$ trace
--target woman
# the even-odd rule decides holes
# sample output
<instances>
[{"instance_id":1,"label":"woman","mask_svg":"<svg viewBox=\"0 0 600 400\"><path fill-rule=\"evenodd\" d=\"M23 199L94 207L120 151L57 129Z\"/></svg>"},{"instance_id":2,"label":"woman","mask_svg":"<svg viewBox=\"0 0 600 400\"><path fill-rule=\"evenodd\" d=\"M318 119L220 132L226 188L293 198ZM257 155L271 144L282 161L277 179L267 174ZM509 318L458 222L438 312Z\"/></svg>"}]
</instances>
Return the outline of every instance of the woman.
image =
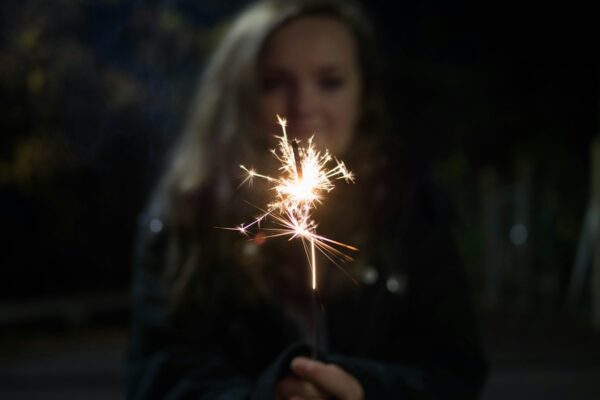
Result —
<instances>
[{"instance_id":1,"label":"woman","mask_svg":"<svg viewBox=\"0 0 600 400\"><path fill-rule=\"evenodd\" d=\"M407 177L385 130L370 28L352 3L329 1L265 1L252 5L234 22L205 70L188 126L142 222L136 258L132 339L128 360L129 398L252 398L256 399L327 398L349 399L418 398L476 398L485 372L461 266L435 195L429 186ZM261 190L239 192L239 162L248 163L263 171L277 170L267 149L272 147L277 113L288 118L288 135L303 140L316 132L315 143L348 162L358 177L357 186L337 187L317 213L320 232L361 248L356 262L344 266L344 273L319 259L320 296L326 311L322 317L319 342L323 344L319 360L311 360L304 341L311 330L310 296L304 252L286 241L265 239L259 234L250 241L214 226L234 226L251 217L252 209L242 204L241 198L262 206Z\"/></svg>"}]
</instances>

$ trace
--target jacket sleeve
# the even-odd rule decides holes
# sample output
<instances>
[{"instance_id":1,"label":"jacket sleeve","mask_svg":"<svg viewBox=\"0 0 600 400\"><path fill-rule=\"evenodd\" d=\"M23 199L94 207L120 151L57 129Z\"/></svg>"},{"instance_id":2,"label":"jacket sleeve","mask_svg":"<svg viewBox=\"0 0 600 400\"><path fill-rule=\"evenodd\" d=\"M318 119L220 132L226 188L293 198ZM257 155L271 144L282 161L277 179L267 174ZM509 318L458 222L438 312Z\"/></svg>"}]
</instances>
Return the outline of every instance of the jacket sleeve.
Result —
<instances>
[{"instance_id":1,"label":"jacket sleeve","mask_svg":"<svg viewBox=\"0 0 600 400\"><path fill-rule=\"evenodd\" d=\"M424 384L435 398L448 399L474 399L479 396L488 368L481 346L476 316L471 297L471 293L463 263L454 239L448 214L443 204L444 195L436 187L426 187L423 194L416 196L420 203L414 208L416 215L421 215L418 221L410 224L410 237L404 240L412 270L413 292L410 296L414 304L412 313L412 318L415 322L408 334L409 341L414 344L415 351L412 357L421 357L420 363L425 365Z\"/></svg>"},{"instance_id":2,"label":"jacket sleeve","mask_svg":"<svg viewBox=\"0 0 600 400\"><path fill-rule=\"evenodd\" d=\"M170 230L156 214L143 214L139 221L139 230L134 251L134 272L132 288L133 299L131 337L125 361L125 374L128 399L211 399L226 400L249 399L273 399L276 382L289 371L288 367L291 360L295 355L308 353L308 349L300 345L291 346L280 354L267 368L252 376L239 372L220 338L226 333L221 319L198 315L193 318L192 326L180 326L173 317L168 305L167 290L164 277L164 259Z\"/></svg>"},{"instance_id":3,"label":"jacket sleeve","mask_svg":"<svg viewBox=\"0 0 600 400\"><path fill-rule=\"evenodd\" d=\"M132 313L131 338L126 360L127 398L132 399L181 399L185 398L212 399L239 399L246 398L251 388L251 382L245 377L237 374L220 349L212 340L211 327L207 320L205 328L193 336L177 325L170 310L168 295L169 290L164 278L166 248L168 244L169 227L165 225L159 214L151 210L140 217L133 258L134 266L132 288Z\"/></svg>"},{"instance_id":4,"label":"jacket sleeve","mask_svg":"<svg viewBox=\"0 0 600 400\"><path fill-rule=\"evenodd\" d=\"M407 278L405 298L386 291L385 299L388 309L392 310L389 315L391 336L387 341L390 351L412 368L386 368L382 380L384 388L391 380L394 372L410 378L406 381L412 397L442 399L474 399L478 397L487 371L487 364L482 353L478 329L465 270L455 242L451 226L451 212L444 194L431 183L421 182L414 185L405 212L405 219L398 232L394 254L398 257L393 269L404 273Z\"/></svg>"},{"instance_id":5,"label":"jacket sleeve","mask_svg":"<svg viewBox=\"0 0 600 400\"><path fill-rule=\"evenodd\" d=\"M416 185L404 210L405 217L394 228L396 233L392 248L382 252L388 254L387 268L380 272L383 276L373 290L377 293L368 313L368 341L372 349L359 357L349 357L345 354L330 355L328 361L338 364L359 379L363 386L368 399L475 399L479 396L487 370L487 363L482 353L476 320L470 297L467 279L446 215L435 202L440 200L434 189ZM403 280L404 291L391 292L386 286L386 280L394 276Z\"/></svg>"},{"instance_id":6,"label":"jacket sleeve","mask_svg":"<svg viewBox=\"0 0 600 400\"><path fill-rule=\"evenodd\" d=\"M381 320L389 320L382 325L388 326L386 336L378 337L385 348L380 353L387 352L387 356L371 358L350 357L344 354L333 354L326 360L339 365L358 379L363 386L367 399L448 399L467 400L478 399L488 367L481 350L475 318L469 298L466 279L451 239L444 230L437 228L428 233L428 241L420 247L411 250L420 256L413 266L419 270L410 276L409 290L413 291L405 305L398 306L398 296L383 290L383 301L377 303ZM433 252L428 245L436 246Z\"/></svg>"}]
</instances>

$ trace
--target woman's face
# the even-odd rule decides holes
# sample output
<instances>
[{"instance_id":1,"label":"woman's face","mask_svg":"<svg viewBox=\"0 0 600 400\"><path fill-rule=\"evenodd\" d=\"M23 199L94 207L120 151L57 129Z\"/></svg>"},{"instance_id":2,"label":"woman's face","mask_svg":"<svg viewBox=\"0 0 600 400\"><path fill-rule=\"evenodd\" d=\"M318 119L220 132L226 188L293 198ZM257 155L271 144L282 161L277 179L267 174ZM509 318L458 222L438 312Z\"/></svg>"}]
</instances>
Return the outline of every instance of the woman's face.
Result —
<instances>
[{"instance_id":1,"label":"woman's face","mask_svg":"<svg viewBox=\"0 0 600 400\"><path fill-rule=\"evenodd\" d=\"M327 147L334 155L342 155L349 147L360 115L361 81L356 44L352 34L346 26L335 18L315 16L316 17L302 17L287 24L275 32L266 43L259 61L259 77L261 85L260 114L262 125L269 134L280 133L275 121L277 113L288 120L288 137L304 140L314 134L317 147Z\"/></svg>"}]
</instances>

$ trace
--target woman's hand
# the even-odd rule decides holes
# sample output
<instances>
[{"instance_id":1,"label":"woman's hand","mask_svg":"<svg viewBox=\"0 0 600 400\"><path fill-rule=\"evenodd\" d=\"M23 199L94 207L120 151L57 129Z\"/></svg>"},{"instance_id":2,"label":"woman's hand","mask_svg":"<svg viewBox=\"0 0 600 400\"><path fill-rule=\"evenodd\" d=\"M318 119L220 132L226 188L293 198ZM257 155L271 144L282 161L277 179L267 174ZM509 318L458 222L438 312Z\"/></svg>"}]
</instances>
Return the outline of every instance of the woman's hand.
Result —
<instances>
[{"instance_id":1,"label":"woman's hand","mask_svg":"<svg viewBox=\"0 0 600 400\"><path fill-rule=\"evenodd\" d=\"M313 384L306 380L298 377L295 375L289 375L279 381L276 388L276 400L298 400L311 399L309 400L327 399L330 397L326 392L322 391Z\"/></svg>"},{"instance_id":2,"label":"woman's hand","mask_svg":"<svg viewBox=\"0 0 600 400\"><path fill-rule=\"evenodd\" d=\"M287 400L316 399L326 399L333 398L341 400L362 400L364 396L363 388L357 379L335 364L327 364L304 357L295 357L291 363L291 369L294 374L283 379L277 384L277 400L283 399Z\"/></svg>"}]
</instances>

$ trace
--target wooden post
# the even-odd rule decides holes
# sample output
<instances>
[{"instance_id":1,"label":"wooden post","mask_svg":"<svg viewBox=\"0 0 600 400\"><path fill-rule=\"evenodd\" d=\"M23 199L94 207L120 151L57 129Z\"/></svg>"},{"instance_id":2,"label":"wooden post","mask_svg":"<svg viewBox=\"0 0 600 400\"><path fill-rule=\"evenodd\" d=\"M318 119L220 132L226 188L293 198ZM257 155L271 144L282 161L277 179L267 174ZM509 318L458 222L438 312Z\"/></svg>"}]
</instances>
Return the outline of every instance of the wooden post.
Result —
<instances>
[{"instance_id":1,"label":"wooden post","mask_svg":"<svg viewBox=\"0 0 600 400\"><path fill-rule=\"evenodd\" d=\"M591 147L591 180L590 184L591 190L590 204L596 215L595 222L595 237L593 255L592 270L590 275L591 287L591 307L592 321L596 329L600 329L600 235L597 234L598 220L598 212L600 209L600 138L596 137L592 142Z\"/></svg>"},{"instance_id":2,"label":"wooden post","mask_svg":"<svg viewBox=\"0 0 600 400\"><path fill-rule=\"evenodd\" d=\"M531 215L531 203L533 180L533 168L531 160L523 159L518 162L516 169L516 184L514 196L514 206L515 208L514 219L510 234L512 243L515 247L516 274L518 293L517 306L523 311L527 310L532 306L533 290L533 272L532 243L533 237Z\"/></svg>"},{"instance_id":3,"label":"wooden post","mask_svg":"<svg viewBox=\"0 0 600 400\"><path fill-rule=\"evenodd\" d=\"M501 300L502 292L501 263L499 229L498 206L498 195L499 193L496 172L491 168L486 168L481 173L479 179L481 194L483 213L483 228L485 244L485 303L492 308L498 306Z\"/></svg>"},{"instance_id":4,"label":"wooden post","mask_svg":"<svg viewBox=\"0 0 600 400\"><path fill-rule=\"evenodd\" d=\"M576 310L583 293L585 283L589 273L590 281L591 305L592 321L596 327L600 329L600 237L597 232L600 221L600 138L596 138L591 142L590 153L590 196L581 230L576 257L572 272L567 294L567 305L571 310Z\"/></svg>"}]
</instances>

